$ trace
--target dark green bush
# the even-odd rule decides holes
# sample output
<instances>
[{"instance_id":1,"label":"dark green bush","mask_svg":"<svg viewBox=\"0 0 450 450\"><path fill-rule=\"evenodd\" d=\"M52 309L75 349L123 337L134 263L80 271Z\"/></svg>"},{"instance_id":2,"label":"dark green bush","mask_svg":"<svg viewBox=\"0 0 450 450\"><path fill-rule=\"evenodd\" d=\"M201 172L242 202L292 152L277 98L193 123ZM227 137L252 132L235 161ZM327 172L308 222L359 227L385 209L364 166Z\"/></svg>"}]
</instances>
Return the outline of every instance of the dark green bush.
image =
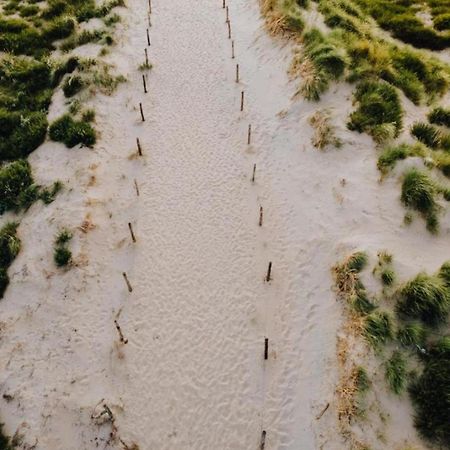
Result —
<instances>
[{"instance_id":1,"label":"dark green bush","mask_svg":"<svg viewBox=\"0 0 450 450\"><path fill-rule=\"evenodd\" d=\"M7 160L18 159L26 156L44 142L48 126L46 114L41 112L24 113L14 112L8 112L4 110L0 110L0 134L3 138L0 142L0 160Z\"/></svg>"},{"instance_id":2,"label":"dark green bush","mask_svg":"<svg viewBox=\"0 0 450 450\"><path fill-rule=\"evenodd\" d=\"M446 30L450 30L450 13L446 13L433 18L434 26L435 28L440 31Z\"/></svg>"},{"instance_id":3,"label":"dark green bush","mask_svg":"<svg viewBox=\"0 0 450 450\"><path fill-rule=\"evenodd\" d=\"M25 160L19 160L6 165L0 169L0 214L8 210L16 210L20 208L21 204L20 196L33 184L33 179L29 163Z\"/></svg>"},{"instance_id":4,"label":"dark green bush","mask_svg":"<svg viewBox=\"0 0 450 450\"><path fill-rule=\"evenodd\" d=\"M71 76L66 79L62 87L65 97L71 97L75 95L82 90L84 86L84 82L82 78L79 76L74 75L76 76Z\"/></svg>"},{"instance_id":5,"label":"dark green bush","mask_svg":"<svg viewBox=\"0 0 450 450\"><path fill-rule=\"evenodd\" d=\"M450 292L442 278L421 273L403 286L399 292L399 298L396 307L399 316L414 319L419 319L428 325L435 326L445 321L447 317L450 307Z\"/></svg>"},{"instance_id":6,"label":"dark green bush","mask_svg":"<svg viewBox=\"0 0 450 450\"><path fill-rule=\"evenodd\" d=\"M23 5L25 6L21 6L19 10L19 13L21 17L28 17L36 15L39 11L40 10L38 6L34 5Z\"/></svg>"},{"instance_id":7,"label":"dark green bush","mask_svg":"<svg viewBox=\"0 0 450 450\"><path fill-rule=\"evenodd\" d=\"M7 272L8 268L14 260L20 250L21 242L17 235L17 231L18 223L8 223L0 229L0 297L2 299L9 282L9 278Z\"/></svg>"},{"instance_id":8,"label":"dark green bush","mask_svg":"<svg viewBox=\"0 0 450 450\"><path fill-rule=\"evenodd\" d=\"M63 39L69 37L73 32L75 28L75 22L70 18L65 18L63 19L57 19L55 20L45 27L42 33L43 37L46 41L52 42L56 40Z\"/></svg>"},{"instance_id":9,"label":"dark green bush","mask_svg":"<svg viewBox=\"0 0 450 450\"><path fill-rule=\"evenodd\" d=\"M65 74L71 73L79 66L79 62L77 57L70 57L63 63L58 66L54 71L52 78L52 87L57 87Z\"/></svg>"},{"instance_id":10,"label":"dark green bush","mask_svg":"<svg viewBox=\"0 0 450 450\"><path fill-rule=\"evenodd\" d=\"M417 379L413 381L409 388L410 395L415 409L415 425L423 437L445 448L450 448L450 337L443 337L440 342L429 350L427 354L423 356L424 370Z\"/></svg>"},{"instance_id":11,"label":"dark green bush","mask_svg":"<svg viewBox=\"0 0 450 450\"><path fill-rule=\"evenodd\" d=\"M50 138L55 141L62 142L68 147L71 148L78 144L81 144L88 147L92 147L96 141L96 136L95 131L89 123L75 121L70 115L66 114L61 117L51 124L49 131Z\"/></svg>"},{"instance_id":12,"label":"dark green bush","mask_svg":"<svg viewBox=\"0 0 450 450\"><path fill-rule=\"evenodd\" d=\"M428 118L429 122L438 125L450 127L450 110L440 107L436 107L429 113Z\"/></svg>"},{"instance_id":13,"label":"dark green bush","mask_svg":"<svg viewBox=\"0 0 450 450\"><path fill-rule=\"evenodd\" d=\"M65 247L60 246L55 248L54 253L54 260L55 264L59 267L62 267L68 265L71 260L72 255L70 250Z\"/></svg>"}]
</instances>

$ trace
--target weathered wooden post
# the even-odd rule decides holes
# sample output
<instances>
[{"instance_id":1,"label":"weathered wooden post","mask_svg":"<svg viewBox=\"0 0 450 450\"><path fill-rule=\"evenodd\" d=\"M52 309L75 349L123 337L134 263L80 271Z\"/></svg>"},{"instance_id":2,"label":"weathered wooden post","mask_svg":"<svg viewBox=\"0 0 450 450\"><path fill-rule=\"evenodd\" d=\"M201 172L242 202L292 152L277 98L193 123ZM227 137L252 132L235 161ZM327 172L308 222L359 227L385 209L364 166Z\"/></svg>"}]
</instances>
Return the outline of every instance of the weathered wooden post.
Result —
<instances>
[{"instance_id":1,"label":"weathered wooden post","mask_svg":"<svg viewBox=\"0 0 450 450\"><path fill-rule=\"evenodd\" d=\"M133 243L136 243L136 238L133 230L132 225L131 223L128 223L128 225L131 236Z\"/></svg>"},{"instance_id":2,"label":"weathered wooden post","mask_svg":"<svg viewBox=\"0 0 450 450\"><path fill-rule=\"evenodd\" d=\"M232 40L232 59L236 58L235 57L235 49L234 40Z\"/></svg>"},{"instance_id":3,"label":"weathered wooden post","mask_svg":"<svg viewBox=\"0 0 450 450\"><path fill-rule=\"evenodd\" d=\"M236 83L239 83L239 64L237 64L236 67Z\"/></svg>"},{"instance_id":4,"label":"weathered wooden post","mask_svg":"<svg viewBox=\"0 0 450 450\"><path fill-rule=\"evenodd\" d=\"M145 119L143 111L142 103L139 103L141 117L143 122L145 121Z\"/></svg>"},{"instance_id":5,"label":"weathered wooden post","mask_svg":"<svg viewBox=\"0 0 450 450\"><path fill-rule=\"evenodd\" d=\"M150 0L148 0L149 4L149 12L151 15L152 11L152 1Z\"/></svg>"},{"instance_id":6,"label":"weathered wooden post","mask_svg":"<svg viewBox=\"0 0 450 450\"><path fill-rule=\"evenodd\" d=\"M266 435L266 431L264 429L262 432L261 439L260 450L264 450L265 448Z\"/></svg>"},{"instance_id":7,"label":"weathered wooden post","mask_svg":"<svg viewBox=\"0 0 450 450\"><path fill-rule=\"evenodd\" d=\"M143 155L142 150L142 149L139 138L136 138L137 147L139 156L142 156Z\"/></svg>"},{"instance_id":8,"label":"weathered wooden post","mask_svg":"<svg viewBox=\"0 0 450 450\"><path fill-rule=\"evenodd\" d=\"M149 66L148 53L147 48L144 49L145 53L145 65L147 69Z\"/></svg>"},{"instance_id":9,"label":"weathered wooden post","mask_svg":"<svg viewBox=\"0 0 450 450\"><path fill-rule=\"evenodd\" d=\"M134 184L137 196L139 196L140 195L139 188L138 184L136 179L134 179Z\"/></svg>"},{"instance_id":10,"label":"weathered wooden post","mask_svg":"<svg viewBox=\"0 0 450 450\"><path fill-rule=\"evenodd\" d=\"M128 339L124 338L124 336L121 329L120 325L119 325L117 320L114 320L115 325L119 335L120 341L121 342L124 344L126 344L128 343Z\"/></svg>"},{"instance_id":11,"label":"weathered wooden post","mask_svg":"<svg viewBox=\"0 0 450 450\"><path fill-rule=\"evenodd\" d=\"M142 74L142 78L143 82L144 93L147 93L147 89L146 84L145 76L146 75Z\"/></svg>"},{"instance_id":12,"label":"weathered wooden post","mask_svg":"<svg viewBox=\"0 0 450 450\"><path fill-rule=\"evenodd\" d=\"M229 20L229 8L230 7L226 6L226 22L230 21Z\"/></svg>"},{"instance_id":13,"label":"weathered wooden post","mask_svg":"<svg viewBox=\"0 0 450 450\"><path fill-rule=\"evenodd\" d=\"M272 263L273 262L269 262L266 278L266 280L268 283L271 279Z\"/></svg>"},{"instance_id":14,"label":"weathered wooden post","mask_svg":"<svg viewBox=\"0 0 450 450\"><path fill-rule=\"evenodd\" d=\"M228 29L228 38L231 39L231 25L230 20L227 21Z\"/></svg>"},{"instance_id":15,"label":"weathered wooden post","mask_svg":"<svg viewBox=\"0 0 450 450\"><path fill-rule=\"evenodd\" d=\"M123 276L125 281L127 285L128 291L131 293L133 290L131 285L129 281L126 273L124 272L123 271Z\"/></svg>"},{"instance_id":16,"label":"weathered wooden post","mask_svg":"<svg viewBox=\"0 0 450 450\"><path fill-rule=\"evenodd\" d=\"M254 164L253 169L252 182L253 184L255 181L256 165L257 164Z\"/></svg>"},{"instance_id":17,"label":"weathered wooden post","mask_svg":"<svg viewBox=\"0 0 450 450\"><path fill-rule=\"evenodd\" d=\"M248 127L248 145L252 144L251 143L251 139L252 129L251 123Z\"/></svg>"},{"instance_id":18,"label":"weathered wooden post","mask_svg":"<svg viewBox=\"0 0 450 450\"><path fill-rule=\"evenodd\" d=\"M269 339L267 338L265 338L264 355L264 360L267 360L268 358L268 349Z\"/></svg>"},{"instance_id":19,"label":"weathered wooden post","mask_svg":"<svg viewBox=\"0 0 450 450\"><path fill-rule=\"evenodd\" d=\"M226 1L227 0L223 0L223 9L225 9Z\"/></svg>"},{"instance_id":20,"label":"weathered wooden post","mask_svg":"<svg viewBox=\"0 0 450 450\"><path fill-rule=\"evenodd\" d=\"M260 228L262 226L263 222L263 208L264 207L260 206L259 224Z\"/></svg>"},{"instance_id":21,"label":"weathered wooden post","mask_svg":"<svg viewBox=\"0 0 450 450\"><path fill-rule=\"evenodd\" d=\"M244 108L244 91L242 91L241 94L241 106L240 111L242 112Z\"/></svg>"},{"instance_id":22,"label":"weathered wooden post","mask_svg":"<svg viewBox=\"0 0 450 450\"><path fill-rule=\"evenodd\" d=\"M146 31L147 37L148 46L152 45L151 44L149 33L149 30L148 27Z\"/></svg>"}]
</instances>

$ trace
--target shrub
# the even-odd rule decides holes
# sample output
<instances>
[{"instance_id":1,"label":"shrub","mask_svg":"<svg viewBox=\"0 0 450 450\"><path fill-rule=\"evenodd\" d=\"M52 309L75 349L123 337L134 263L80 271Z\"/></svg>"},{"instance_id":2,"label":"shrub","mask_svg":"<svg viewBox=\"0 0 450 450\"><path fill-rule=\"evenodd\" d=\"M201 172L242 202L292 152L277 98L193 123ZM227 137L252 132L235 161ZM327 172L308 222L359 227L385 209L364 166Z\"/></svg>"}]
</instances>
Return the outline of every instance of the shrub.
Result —
<instances>
[{"instance_id":1,"label":"shrub","mask_svg":"<svg viewBox=\"0 0 450 450\"><path fill-rule=\"evenodd\" d=\"M393 335L393 329L392 320L389 314L385 312L374 312L366 317L364 328L364 334L366 338L372 346L376 348L383 344L392 339Z\"/></svg>"},{"instance_id":2,"label":"shrub","mask_svg":"<svg viewBox=\"0 0 450 450\"><path fill-rule=\"evenodd\" d=\"M21 6L19 10L19 13L21 17L28 17L36 15L39 11L40 10L38 6L34 5L23 5L25 6Z\"/></svg>"},{"instance_id":3,"label":"shrub","mask_svg":"<svg viewBox=\"0 0 450 450\"><path fill-rule=\"evenodd\" d=\"M60 246L65 244L69 242L72 239L73 235L71 231L67 229L62 229L58 234L55 240L56 245Z\"/></svg>"},{"instance_id":4,"label":"shrub","mask_svg":"<svg viewBox=\"0 0 450 450\"><path fill-rule=\"evenodd\" d=\"M437 276L430 276L424 273L421 273L404 285L399 292L399 298L396 307L397 311L401 316L414 319L419 319L428 325L434 326L446 320L450 306L450 293L443 279Z\"/></svg>"},{"instance_id":5,"label":"shrub","mask_svg":"<svg viewBox=\"0 0 450 450\"><path fill-rule=\"evenodd\" d=\"M358 313L364 315L370 314L372 312L376 309L376 306L372 303L368 297L365 289L357 288L354 296L351 300L351 305L354 310Z\"/></svg>"},{"instance_id":6,"label":"shrub","mask_svg":"<svg viewBox=\"0 0 450 450\"><path fill-rule=\"evenodd\" d=\"M449 337L445 337L423 357L424 363L424 368L422 373L411 385L409 389L410 394L415 410L415 425L423 437L435 443L444 447L450 446L450 401L450 352Z\"/></svg>"},{"instance_id":7,"label":"shrub","mask_svg":"<svg viewBox=\"0 0 450 450\"><path fill-rule=\"evenodd\" d=\"M429 113L428 118L429 122L438 125L450 127L450 110L442 108L443 107L436 107Z\"/></svg>"},{"instance_id":8,"label":"shrub","mask_svg":"<svg viewBox=\"0 0 450 450\"><path fill-rule=\"evenodd\" d=\"M75 23L73 19L69 18L65 18L63 19L57 19L55 20L45 27L42 33L43 39L51 43L56 40L63 39L68 37L72 34L75 29Z\"/></svg>"},{"instance_id":9,"label":"shrub","mask_svg":"<svg viewBox=\"0 0 450 450\"><path fill-rule=\"evenodd\" d=\"M399 351L394 351L390 359L386 361L385 366L385 378L390 388L394 393L398 395L404 390L405 386L407 373L406 368L406 362Z\"/></svg>"},{"instance_id":10,"label":"shrub","mask_svg":"<svg viewBox=\"0 0 450 450\"><path fill-rule=\"evenodd\" d=\"M71 97L78 93L84 86L84 82L82 78L79 76L72 76L68 78L67 78L63 85L63 90L65 97Z\"/></svg>"},{"instance_id":11,"label":"shrub","mask_svg":"<svg viewBox=\"0 0 450 450\"><path fill-rule=\"evenodd\" d=\"M55 264L59 267L67 266L71 260L72 255L70 250L65 247L56 247L54 251L54 260Z\"/></svg>"},{"instance_id":12,"label":"shrub","mask_svg":"<svg viewBox=\"0 0 450 450\"><path fill-rule=\"evenodd\" d=\"M418 347L422 347L425 345L426 337L426 331L422 324L415 322L406 324L406 325L398 330L397 334L397 338L400 343L405 346L409 346L413 345Z\"/></svg>"},{"instance_id":13,"label":"shrub","mask_svg":"<svg viewBox=\"0 0 450 450\"><path fill-rule=\"evenodd\" d=\"M17 210L21 205L21 195L33 184L33 179L29 163L25 160L19 160L9 164L0 169L0 214L8 210Z\"/></svg>"},{"instance_id":14,"label":"shrub","mask_svg":"<svg viewBox=\"0 0 450 450\"><path fill-rule=\"evenodd\" d=\"M358 84L355 94L355 98L358 103L358 108L350 116L350 120L348 123L348 129L360 132L366 132L373 136L380 132L380 126L389 125L393 126L393 138L398 135L402 127L402 123L403 113L398 95L395 89L386 83L373 81L365 81Z\"/></svg>"},{"instance_id":15,"label":"shrub","mask_svg":"<svg viewBox=\"0 0 450 450\"><path fill-rule=\"evenodd\" d=\"M8 285L9 281L7 270L18 254L21 246L21 241L16 235L18 223L8 223L0 229L0 298L3 298L4 293Z\"/></svg>"},{"instance_id":16,"label":"shrub","mask_svg":"<svg viewBox=\"0 0 450 450\"><path fill-rule=\"evenodd\" d=\"M78 58L76 57L69 57L65 62L61 64L54 70L52 78L52 87L56 87L60 82L64 76L64 75L68 73L72 73L78 66L79 65Z\"/></svg>"},{"instance_id":17,"label":"shrub","mask_svg":"<svg viewBox=\"0 0 450 450\"><path fill-rule=\"evenodd\" d=\"M3 138L0 142L0 160L8 160L21 158L27 155L44 142L47 130L47 123L46 114L39 112L27 113L9 112L0 109L0 134Z\"/></svg>"},{"instance_id":18,"label":"shrub","mask_svg":"<svg viewBox=\"0 0 450 450\"><path fill-rule=\"evenodd\" d=\"M78 144L81 144L88 147L92 147L96 141L96 136L95 131L90 124L83 122L75 121L70 115L66 114L61 117L51 124L49 131L50 138L55 141L62 142L68 147L71 148Z\"/></svg>"},{"instance_id":19,"label":"shrub","mask_svg":"<svg viewBox=\"0 0 450 450\"><path fill-rule=\"evenodd\" d=\"M421 142L429 147L434 149L438 148L441 144L441 134L439 130L433 126L425 123L417 122L411 128L411 134Z\"/></svg>"}]
</instances>

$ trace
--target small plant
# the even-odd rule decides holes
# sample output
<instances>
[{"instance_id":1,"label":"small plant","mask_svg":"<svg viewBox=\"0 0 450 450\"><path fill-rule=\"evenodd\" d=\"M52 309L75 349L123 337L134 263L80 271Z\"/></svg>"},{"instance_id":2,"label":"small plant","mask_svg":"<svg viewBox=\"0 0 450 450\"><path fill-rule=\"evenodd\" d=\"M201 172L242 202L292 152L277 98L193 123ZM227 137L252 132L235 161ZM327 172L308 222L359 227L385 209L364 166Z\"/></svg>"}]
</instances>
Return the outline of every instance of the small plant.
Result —
<instances>
[{"instance_id":1,"label":"small plant","mask_svg":"<svg viewBox=\"0 0 450 450\"><path fill-rule=\"evenodd\" d=\"M369 342L374 348L379 348L380 346L393 338L393 329L392 320L389 314L385 312L375 312L367 316L365 323L364 330L364 334L366 338Z\"/></svg>"},{"instance_id":2,"label":"small plant","mask_svg":"<svg viewBox=\"0 0 450 450\"><path fill-rule=\"evenodd\" d=\"M356 370L356 387L358 392L360 393L364 393L368 391L371 385L371 383L368 375L366 370L362 367L357 367Z\"/></svg>"},{"instance_id":3,"label":"small plant","mask_svg":"<svg viewBox=\"0 0 450 450\"><path fill-rule=\"evenodd\" d=\"M404 359L399 351L394 351L390 359L386 361L385 366L385 378L390 388L394 393L398 395L404 390L405 386L407 373L406 368L406 360Z\"/></svg>"},{"instance_id":4,"label":"small plant","mask_svg":"<svg viewBox=\"0 0 450 450\"><path fill-rule=\"evenodd\" d=\"M388 267L387 267L383 269L382 270L380 275L382 283L386 286L390 286L394 283L395 279L395 273L393 269Z\"/></svg>"},{"instance_id":5,"label":"small plant","mask_svg":"<svg viewBox=\"0 0 450 450\"><path fill-rule=\"evenodd\" d=\"M347 266L349 270L356 272L360 272L366 267L368 262L368 258L367 253L360 251L353 253L348 259L347 262Z\"/></svg>"},{"instance_id":6,"label":"small plant","mask_svg":"<svg viewBox=\"0 0 450 450\"><path fill-rule=\"evenodd\" d=\"M83 146L92 147L96 141L96 135L95 131L89 123L75 121L70 115L66 114L61 117L51 124L49 131L50 138L55 141L62 142L68 147L71 148L78 144L82 144Z\"/></svg>"},{"instance_id":7,"label":"small plant","mask_svg":"<svg viewBox=\"0 0 450 450\"><path fill-rule=\"evenodd\" d=\"M20 197L33 183L33 179L29 163L25 160L19 160L8 164L0 169L0 214L8 210L18 210L21 205Z\"/></svg>"},{"instance_id":8,"label":"small plant","mask_svg":"<svg viewBox=\"0 0 450 450\"><path fill-rule=\"evenodd\" d=\"M375 310L376 306L371 301L368 297L366 290L361 288L362 287L357 287L355 291L355 295L351 299L351 305L354 310L361 315L365 315L369 314Z\"/></svg>"},{"instance_id":9,"label":"small plant","mask_svg":"<svg viewBox=\"0 0 450 450\"><path fill-rule=\"evenodd\" d=\"M143 71L151 70L153 68L152 64L148 62L144 62L138 66L138 70Z\"/></svg>"},{"instance_id":10,"label":"small plant","mask_svg":"<svg viewBox=\"0 0 450 450\"><path fill-rule=\"evenodd\" d=\"M399 314L404 317L422 320L426 325L435 326L445 321L447 317L450 307L450 293L443 279L438 276L431 276L424 273L421 273L404 285L398 293L399 297L396 307Z\"/></svg>"},{"instance_id":11,"label":"small plant","mask_svg":"<svg viewBox=\"0 0 450 450\"><path fill-rule=\"evenodd\" d=\"M54 259L55 264L59 267L67 266L70 262L72 257L72 253L68 248L68 244L73 236L72 232L66 229L62 229L57 235L55 240Z\"/></svg>"},{"instance_id":12,"label":"small plant","mask_svg":"<svg viewBox=\"0 0 450 450\"><path fill-rule=\"evenodd\" d=\"M86 109L82 114L82 121L85 122L94 122L95 120L95 110L91 109Z\"/></svg>"}]
</instances>

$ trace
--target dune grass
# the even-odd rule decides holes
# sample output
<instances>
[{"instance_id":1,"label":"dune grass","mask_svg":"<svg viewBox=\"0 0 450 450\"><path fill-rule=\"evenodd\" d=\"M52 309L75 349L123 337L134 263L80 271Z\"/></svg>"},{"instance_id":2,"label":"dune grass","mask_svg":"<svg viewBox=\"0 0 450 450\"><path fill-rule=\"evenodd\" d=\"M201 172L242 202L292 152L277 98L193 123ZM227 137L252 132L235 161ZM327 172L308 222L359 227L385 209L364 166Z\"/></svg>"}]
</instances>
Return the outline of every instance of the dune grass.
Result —
<instances>
[{"instance_id":1,"label":"dune grass","mask_svg":"<svg viewBox=\"0 0 450 450\"><path fill-rule=\"evenodd\" d=\"M394 337L393 324L393 320L389 313L382 311L376 311L366 317L364 327L364 336L374 349L378 349L380 348Z\"/></svg>"},{"instance_id":2,"label":"dune grass","mask_svg":"<svg viewBox=\"0 0 450 450\"><path fill-rule=\"evenodd\" d=\"M66 229L61 229L58 233L55 239L54 256L53 254L54 261L57 267L63 267L68 266L71 262L72 258L72 254L68 246L69 243L73 236L73 234L70 230Z\"/></svg>"},{"instance_id":3,"label":"dune grass","mask_svg":"<svg viewBox=\"0 0 450 450\"><path fill-rule=\"evenodd\" d=\"M357 109L350 115L350 119L348 123L348 129L361 132L367 132L378 143L397 137L402 127L403 113L398 95L395 89L387 83L372 81L365 81L358 85L354 95L357 103Z\"/></svg>"},{"instance_id":4,"label":"dune grass","mask_svg":"<svg viewBox=\"0 0 450 450\"><path fill-rule=\"evenodd\" d=\"M433 327L445 322L447 319L450 308L450 292L442 278L438 276L421 273L401 287L398 293L398 300L396 305L396 309L401 318L414 319L420 320L425 324Z\"/></svg>"},{"instance_id":5,"label":"dune grass","mask_svg":"<svg viewBox=\"0 0 450 450\"><path fill-rule=\"evenodd\" d=\"M425 346L427 336L427 332L425 326L418 322L412 322L406 324L398 330L397 335L397 339L402 345L406 347L411 346L419 347L421 348Z\"/></svg>"},{"instance_id":6,"label":"dune grass","mask_svg":"<svg viewBox=\"0 0 450 450\"><path fill-rule=\"evenodd\" d=\"M443 126L450 127L450 110L445 108L439 107L437 107L432 109L428 115L428 119L430 123Z\"/></svg>"},{"instance_id":7,"label":"dune grass","mask_svg":"<svg viewBox=\"0 0 450 450\"><path fill-rule=\"evenodd\" d=\"M407 362L399 351L394 351L391 357L386 361L385 366L385 378L392 392L398 395L402 393L406 387L407 375Z\"/></svg>"}]
</instances>

